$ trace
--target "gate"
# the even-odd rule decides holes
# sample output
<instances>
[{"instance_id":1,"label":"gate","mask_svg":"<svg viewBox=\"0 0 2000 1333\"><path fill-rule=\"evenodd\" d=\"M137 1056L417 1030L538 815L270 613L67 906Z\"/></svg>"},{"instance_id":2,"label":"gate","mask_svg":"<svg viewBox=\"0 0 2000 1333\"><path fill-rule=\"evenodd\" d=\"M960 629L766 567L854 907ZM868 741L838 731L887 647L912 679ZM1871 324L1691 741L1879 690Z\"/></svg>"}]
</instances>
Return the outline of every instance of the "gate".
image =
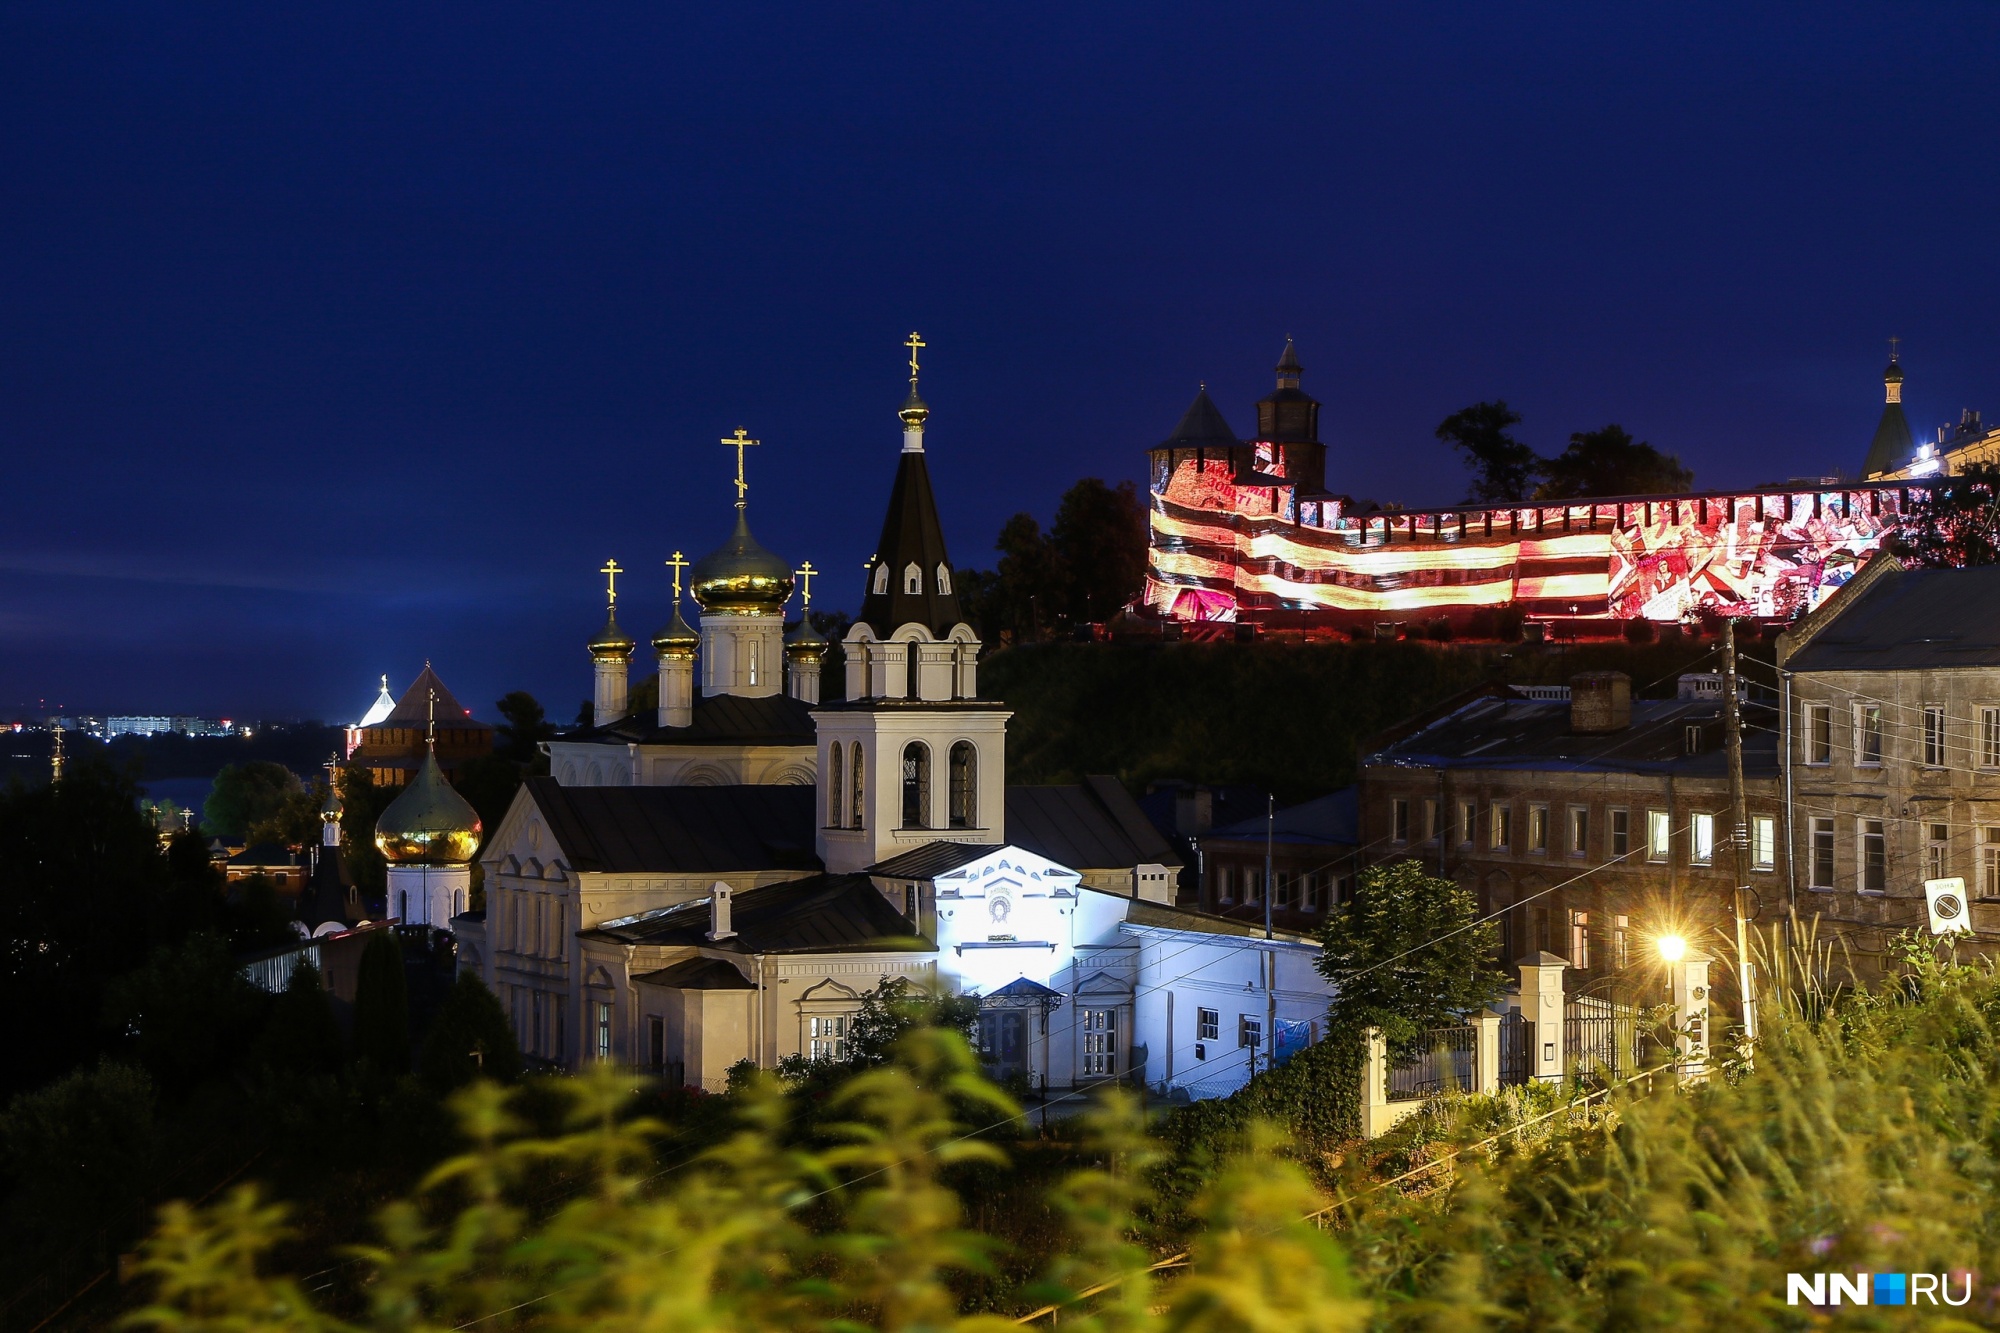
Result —
<instances>
[{"instance_id":1,"label":"gate","mask_svg":"<svg viewBox=\"0 0 2000 1333\"><path fill-rule=\"evenodd\" d=\"M1466 1090L1475 1088L1475 1029L1467 1024L1430 1030L1423 1035L1418 1053L1391 1068L1388 1074L1388 1099L1393 1102L1427 1099L1449 1089Z\"/></svg>"},{"instance_id":2,"label":"gate","mask_svg":"<svg viewBox=\"0 0 2000 1333\"><path fill-rule=\"evenodd\" d=\"M1594 996L1580 995L1567 1000L1564 1013L1564 1049L1566 1065L1584 1074L1613 1079L1628 1077L1635 1071L1637 1031L1636 1015L1633 1007Z\"/></svg>"},{"instance_id":3,"label":"gate","mask_svg":"<svg viewBox=\"0 0 2000 1333\"><path fill-rule=\"evenodd\" d=\"M1527 1019L1519 1009L1512 1009L1502 1016L1499 1027L1499 1081L1502 1086L1518 1086L1526 1084L1532 1080L1535 1022Z\"/></svg>"}]
</instances>

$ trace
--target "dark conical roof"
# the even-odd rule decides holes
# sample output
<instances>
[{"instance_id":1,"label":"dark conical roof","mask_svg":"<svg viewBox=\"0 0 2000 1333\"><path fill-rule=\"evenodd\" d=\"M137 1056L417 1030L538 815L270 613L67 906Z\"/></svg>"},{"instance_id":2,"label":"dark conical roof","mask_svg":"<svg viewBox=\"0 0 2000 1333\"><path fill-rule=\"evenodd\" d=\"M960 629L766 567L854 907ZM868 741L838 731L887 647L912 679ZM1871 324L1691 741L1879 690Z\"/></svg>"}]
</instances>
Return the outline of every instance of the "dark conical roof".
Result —
<instances>
[{"instance_id":1,"label":"dark conical roof","mask_svg":"<svg viewBox=\"0 0 2000 1333\"><path fill-rule=\"evenodd\" d=\"M1886 405L1879 421L1862 470L1863 478L1899 469L1910 463L1915 451L1913 436L1900 403L1892 402Z\"/></svg>"},{"instance_id":2,"label":"dark conical roof","mask_svg":"<svg viewBox=\"0 0 2000 1333\"><path fill-rule=\"evenodd\" d=\"M924 454L912 451L899 454L899 463L874 561L870 563L859 617L885 639L899 626L913 622L925 625L938 638L964 620L953 582L950 591L939 591L938 572L942 566L949 577L951 567ZM886 591L875 593L877 567L887 565ZM909 566L917 567L916 592L906 591Z\"/></svg>"},{"instance_id":3,"label":"dark conical roof","mask_svg":"<svg viewBox=\"0 0 2000 1333\"><path fill-rule=\"evenodd\" d=\"M1158 448L1226 448L1238 445L1240 440L1229 426L1203 385L1171 435Z\"/></svg>"},{"instance_id":4,"label":"dark conical roof","mask_svg":"<svg viewBox=\"0 0 2000 1333\"><path fill-rule=\"evenodd\" d=\"M1289 335L1280 359L1275 368L1277 374L1296 378L1302 374L1302 367L1297 357L1293 340Z\"/></svg>"},{"instance_id":5,"label":"dark conical roof","mask_svg":"<svg viewBox=\"0 0 2000 1333\"><path fill-rule=\"evenodd\" d=\"M1318 444L1317 416L1320 404L1299 387L1302 370L1292 340L1288 337L1284 351L1276 368L1277 388L1258 402L1258 440Z\"/></svg>"},{"instance_id":6,"label":"dark conical roof","mask_svg":"<svg viewBox=\"0 0 2000 1333\"><path fill-rule=\"evenodd\" d=\"M394 709L377 725L385 727L422 727L429 722L431 715L431 692L435 691L435 716L440 723L448 723L454 727L489 727L489 724L472 720L468 712L435 673L428 661L422 672L404 693Z\"/></svg>"}]
</instances>

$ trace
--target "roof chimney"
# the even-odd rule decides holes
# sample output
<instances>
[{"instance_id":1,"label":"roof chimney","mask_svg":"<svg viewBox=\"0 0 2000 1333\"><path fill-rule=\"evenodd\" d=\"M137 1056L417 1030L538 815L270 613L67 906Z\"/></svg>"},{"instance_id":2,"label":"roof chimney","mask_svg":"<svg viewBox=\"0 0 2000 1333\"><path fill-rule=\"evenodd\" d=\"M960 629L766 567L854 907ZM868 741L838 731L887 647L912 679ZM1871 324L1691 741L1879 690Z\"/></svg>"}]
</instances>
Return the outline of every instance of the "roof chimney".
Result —
<instances>
[{"instance_id":1,"label":"roof chimney","mask_svg":"<svg viewBox=\"0 0 2000 1333\"><path fill-rule=\"evenodd\" d=\"M1629 675L1616 671L1584 672L1572 677L1570 689L1570 723L1572 732L1582 734L1604 734L1628 729L1631 723L1631 685Z\"/></svg>"},{"instance_id":2,"label":"roof chimney","mask_svg":"<svg viewBox=\"0 0 2000 1333\"><path fill-rule=\"evenodd\" d=\"M709 901L711 924L706 938L711 941L718 941L736 936L732 926L732 891L727 884L718 881L712 888Z\"/></svg>"}]
</instances>

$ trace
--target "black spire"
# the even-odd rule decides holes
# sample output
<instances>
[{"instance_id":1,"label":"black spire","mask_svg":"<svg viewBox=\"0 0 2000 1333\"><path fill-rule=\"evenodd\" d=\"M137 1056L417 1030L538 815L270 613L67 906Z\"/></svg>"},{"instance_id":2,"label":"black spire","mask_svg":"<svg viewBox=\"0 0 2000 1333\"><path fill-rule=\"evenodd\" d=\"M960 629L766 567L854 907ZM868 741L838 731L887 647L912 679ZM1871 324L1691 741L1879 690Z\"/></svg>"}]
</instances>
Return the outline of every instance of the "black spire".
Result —
<instances>
[{"instance_id":1,"label":"black spire","mask_svg":"<svg viewBox=\"0 0 2000 1333\"><path fill-rule=\"evenodd\" d=\"M914 622L924 625L935 637L942 638L963 619L924 453L906 450L901 455L875 557L868 566L868 580L859 616L885 640L900 626Z\"/></svg>"},{"instance_id":2,"label":"black spire","mask_svg":"<svg viewBox=\"0 0 2000 1333\"><path fill-rule=\"evenodd\" d=\"M1302 372L1292 341L1288 336L1283 353L1276 367L1277 388L1258 403L1258 440L1291 443L1318 443L1317 420L1320 403L1299 389Z\"/></svg>"},{"instance_id":3,"label":"black spire","mask_svg":"<svg viewBox=\"0 0 2000 1333\"><path fill-rule=\"evenodd\" d=\"M1901 402L1903 375L1896 353L1892 350L1891 360L1884 373L1885 407L1877 427L1862 470L1863 479L1900 469L1910 464L1915 452L1914 441Z\"/></svg>"},{"instance_id":4,"label":"black spire","mask_svg":"<svg viewBox=\"0 0 2000 1333\"><path fill-rule=\"evenodd\" d=\"M1241 442L1229 426L1203 385L1170 437L1156 447L1170 449L1207 448L1232 448Z\"/></svg>"}]
</instances>

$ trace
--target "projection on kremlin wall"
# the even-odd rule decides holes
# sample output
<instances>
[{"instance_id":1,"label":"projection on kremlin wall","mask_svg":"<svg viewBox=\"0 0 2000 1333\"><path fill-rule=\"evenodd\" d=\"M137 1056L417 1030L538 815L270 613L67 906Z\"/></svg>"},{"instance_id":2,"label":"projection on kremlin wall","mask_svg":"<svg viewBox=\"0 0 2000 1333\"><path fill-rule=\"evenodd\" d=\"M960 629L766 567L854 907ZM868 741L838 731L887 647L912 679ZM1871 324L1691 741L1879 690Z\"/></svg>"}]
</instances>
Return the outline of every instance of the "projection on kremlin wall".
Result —
<instances>
[{"instance_id":1,"label":"projection on kremlin wall","mask_svg":"<svg viewBox=\"0 0 2000 1333\"><path fill-rule=\"evenodd\" d=\"M1723 493L1529 504L1517 508L1344 512L1343 498L1301 499L1271 471L1270 445L1257 445L1257 464L1268 484L1240 485L1225 458L1157 457L1152 479L1151 556L1145 601L1158 612L1183 621L1225 621L1291 612L1345 613L1350 616L1441 615L1511 607L1540 618L1675 621L1704 612L1785 620L1818 605L1874 551L1912 501L1908 483L1845 484L1819 490L1790 486Z\"/></svg>"}]
</instances>

